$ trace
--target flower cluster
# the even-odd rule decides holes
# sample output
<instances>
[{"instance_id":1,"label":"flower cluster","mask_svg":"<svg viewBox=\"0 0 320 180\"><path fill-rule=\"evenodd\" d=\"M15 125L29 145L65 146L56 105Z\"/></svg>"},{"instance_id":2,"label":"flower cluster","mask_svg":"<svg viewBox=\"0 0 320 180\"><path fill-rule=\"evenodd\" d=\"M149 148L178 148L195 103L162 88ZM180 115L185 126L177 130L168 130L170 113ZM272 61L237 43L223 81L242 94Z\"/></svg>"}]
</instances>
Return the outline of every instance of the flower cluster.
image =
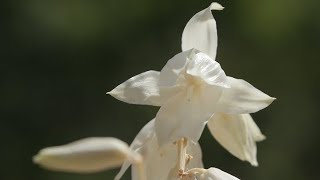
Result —
<instances>
[{"instance_id":1,"label":"flower cluster","mask_svg":"<svg viewBox=\"0 0 320 180\"><path fill-rule=\"evenodd\" d=\"M132 164L132 180L171 180L175 179L186 180L238 180L234 176L213 167L207 169L203 168L201 148L198 141L206 124L214 138L228 151L241 160L250 162L254 166L258 165L256 156L257 152L256 142L264 140L264 136L249 114L256 112L268 106L274 99L243 80L227 76L216 59L217 39L216 23L211 11L224 9L219 3L212 3L209 7L195 14L189 21L184 29L182 36L182 51L170 59L161 71L148 71L134 76L107 93L119 100L127 103L160 106L159 110L153 120L149 121L138 134L130 146L115 138L88 138L65 145L42 149L34 158L34 162L47 169L69 172L90 173L112 168L123 165L115 180L119 180L128 168Z\"/></svg>"}]
</instances>

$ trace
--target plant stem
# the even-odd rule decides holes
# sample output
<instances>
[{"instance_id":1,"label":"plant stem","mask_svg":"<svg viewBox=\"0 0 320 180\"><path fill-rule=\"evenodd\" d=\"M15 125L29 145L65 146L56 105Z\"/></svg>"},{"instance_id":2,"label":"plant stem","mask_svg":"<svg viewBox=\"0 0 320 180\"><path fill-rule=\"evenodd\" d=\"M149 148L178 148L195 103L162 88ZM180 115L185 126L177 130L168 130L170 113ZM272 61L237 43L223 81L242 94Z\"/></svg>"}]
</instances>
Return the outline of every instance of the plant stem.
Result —
<instances>
[{"instance_id":1,"label":"plant stem","mask_svg":"<svg viewBox=\"0 0 320 180\"><path fill-rule=\"evenodd\" d=\"M181 176L185 171L186 161L187 157L186 159L187 154L186 153L187 139L185 138L181 138L181 139L177 141L178 149L178 156L179 166L179 170L178 175Z\"/></svg>"}]
</instances>

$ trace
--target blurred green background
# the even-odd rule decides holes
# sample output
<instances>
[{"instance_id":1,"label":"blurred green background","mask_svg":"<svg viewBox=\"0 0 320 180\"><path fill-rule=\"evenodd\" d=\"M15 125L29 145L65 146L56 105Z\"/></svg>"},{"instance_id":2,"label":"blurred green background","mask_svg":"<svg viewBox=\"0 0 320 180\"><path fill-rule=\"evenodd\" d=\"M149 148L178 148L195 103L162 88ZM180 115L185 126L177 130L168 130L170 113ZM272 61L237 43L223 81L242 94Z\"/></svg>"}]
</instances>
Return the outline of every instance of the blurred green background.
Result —
<instances>
[{"instance_id":1,"label":"blurred green background","mask_svg":"<svg viewBox=\"0 0 320 180\"><path fill-rule=\"evenodd\" d=\"M0 33L1 38L0 85L1 113L0 139L2 144L0 150L1 157L0 172L0 180L104 180L113 178L117 170L107 171L95 174L83 175L47 171L33 164L31 158L42 147L64 144L81 138L95 136L114 136L130 143L143 125L155 116L158 107L131 105L120 102L105 93L130 77L147 70L160 70L169 58L180 52L181 36L184 26L194 14L208 6L212 2L205 0L163 0L159 1L143 0L100 0L96 1L76 0L46 0L11 0L3 3ZM258 88L277 99L270 107L253 115L262 132L267 136L267 140L258 144L258 158L260 166L256 168L235 158L227 152L214 140L206 128L200 141L203 149L205 167L215 166L244 180L280 180L320 179L319 168L320 139L318 114L320 105L319 63L320 57L320 0L234 0L219 2L226 7L224 11L214 12L218 27L219 42L217 59L227 74L234 77L245 79ZM130 179L128 173L124 179Z\"/></svg>"}]
</instances>

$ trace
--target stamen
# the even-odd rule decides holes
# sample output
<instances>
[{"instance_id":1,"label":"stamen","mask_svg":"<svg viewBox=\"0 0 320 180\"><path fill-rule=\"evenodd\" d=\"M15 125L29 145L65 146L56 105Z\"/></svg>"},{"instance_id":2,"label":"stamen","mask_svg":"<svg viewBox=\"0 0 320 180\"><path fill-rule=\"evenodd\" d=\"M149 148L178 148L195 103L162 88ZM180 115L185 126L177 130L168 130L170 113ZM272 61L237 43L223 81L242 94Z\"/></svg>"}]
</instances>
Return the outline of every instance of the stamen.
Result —
<instances>
[{"instance_id":1,"label":"stamen","mask_svg":"<svg viewBox=\"0 0 320 180\"><path fill-rule=\"evenodd\" d=\"M186 154L186 165L190 164L189 163L193 158L194 157L189 154Z\"/></svg>"}]
</instances>

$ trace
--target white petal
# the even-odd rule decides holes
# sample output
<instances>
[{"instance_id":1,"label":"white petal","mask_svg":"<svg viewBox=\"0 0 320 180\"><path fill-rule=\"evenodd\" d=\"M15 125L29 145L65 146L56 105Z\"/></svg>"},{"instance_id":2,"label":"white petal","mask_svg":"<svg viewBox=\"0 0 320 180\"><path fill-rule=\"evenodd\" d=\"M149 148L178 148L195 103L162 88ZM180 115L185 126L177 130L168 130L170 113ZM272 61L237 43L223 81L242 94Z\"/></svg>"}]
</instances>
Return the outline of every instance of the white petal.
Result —
<instances>
[{"instance_id":1,"label":"white petal","mask_svg":"<svg viewBox=\"0 0 320 180\"><path fill-rule=\"evenodd\" d=\"M160 86L165 87L169 87L176 86L177 84L178 79L181 74L184 73L184 70L189 58L188 58L192 52L190 49L189 51L185 51L178 54L171 58L166 64L163 68L160 73Z\"/></svg>"},{"instance_id":2,"label":"white petal","mask_svg":"<svg viewBox=\"0 0 320 180\"><path fill-rule=\"evenodd\" d=\"M269 96L261 91L257 89L246 81L240 79L236 79L231 77L227 77L228 81L230 84L231 88L225 89L224 90L217 104L216 111L217 112L221 112L229 114L240 114L251 113L256 112L266 107L272 103L272 102L276 99Z\"/></svg>"},{"instance_id":3,"label":"white petal","mask_svg":"<svg viewBox=\"0 0 320 180\"><path fill-rule=\"evenodd\" d=\"M189 164L186 165L187 170L188 169L197 168L203 168L202 153L202 151L200 146L198 142L190 142L189 140L187 147L187 154L191 155L192 157Z\"/></svg>"},{"instance_id":4,"label":"white petal","mask_svg":"<svg viewBox=\"0 0 320 180\"><path fill-rule=\"evenodd\" d=\"M225 73L222 69L219 63L212 59L207 55L201 52L198 52L190 62L188 65L187 73L191 75L196 77L200 77L203 81L210 85L214 85L222 87L229 88L230 86L228 83L227 77Z\"/></svg>"},{"instance_id":5,"label":"white petal","mask_svg":"<svg viewBox=\"0 0 320 180\"><path fill-rule=\"evenodd\" d=\"M155 119L153 119L147 123L139 132L130 146L130 150L131 149L134 151L140 148L148 141L153 137L154 133L154 131Z\"/></svg>"},{"instance_id":6,"label":"white petal","mask_svg":"<svg viewBox=\"0 0 320 180\"><path fill-rule=\"evenodd\" d=\"M212 59L216 59L217 39L217 35L216 22L212 15L211 10L222 10L223 8L220 4L216 3L212 3L209 7L199 12L192 17L187 24L184 29L182 36L182 51L185 51L194 48L199 50L209 55Z\"/></svg>"},{"instance_id":7,"label":"white petal","mask_svg":"<svg viewBox=\"0 0 320 180\"><path fill-rule=\"evenodd\" d=\"M250 114L243 114L242 117L244 119L246 119L248 130L251 134L254 140L254 141L259 142L265 140L266 138L261 132L261 131L257 125L254 121Z\"/></svg>"},{"instance_id":8,"label":"white petal","mask_svg":"<svg viewBox=\"0 0 320 180\"><path fill-rule=\"evenodd\" d=\"M144 147L143 153L142 153L145 161L146 171L146 176L148 180L166 180L174 178L174 180L177 176L178 169L177 171L177 145L171 144L165 144L160 150L159 148L156 136L152 140L147 143L149 145ZM202 156L201 149L198 143L192 143L188 142L187 153L193 156L193 159L191 159L190 163L186 166L188 169L200 167L203 167L202 160Z\"/></svg>"},{"instance_id":9,"label":"white petal","mask_svg":"<svg viewBox=\"0 0 320 180\"><path fill-rule=\"evenodd\" d=\"M160 147L161 146L167 143L172 143L176 141L181 138L185 137L189 140L197 142L200 137L206 122L212 114L208 112L203 111L201 101L197 98L187 96L188 92L183 91L179 93L173 97L169 100L161 107L156 116L155 125L155 131L157 135Z\"/></svg>"},{"instance_id":10,"label":"white petal","mask_svg":"<svg viewBox=\"0 0 320 180\"><path fill-rule=\"evenodd\" d=\"M176 177L178 171L172 171L176 165L177 157L177 146L173 144L168 144L164 146L160 149L158 143L157 138L154 132L154 119L146 125L143 128L138 134L135 139L131 145L132 150L139 152L144 160L144 164L146 168L145 173L146 171L146 178L149 180L168 180L171 174L170 173L174 173L172 177ZM201 149L198 143L188 143L187 148L187 153L193 156L193 158L187 166L187 168L203 167L202 160L202 154ZM115 179L120 179L126 169L130 166L130 162L128 162L122 166L121 170ZM132 177L135 178L136 176L135 168L133 165L132 173Z\"/></svg>"},{"instance_id":11,"label":"white petal","mask_svg":"<svg viewBox=\"0 0 320 180\"><path fill-rule=\"evenodd\" d=\"M219 169L215 168L212 168L212 167L207 170L206 171L205 173L201 174L199 180L239 180L239 179Z\"/></svg>"},{"instance_id":12,"label":"white petal","mask_svg":"<svg viewBox=\"0 0 320 180\"><path fill-rule=\"evenodd\" d=\"M186 163L185 169L187 170L195 168L203 168L202 155L201 147L200 146L198 142L192 142L188 141L187 146L186 152L187 154L192 156L190 161ZM179 169L179 163L177 155L177 147L175 144L175 148L171 149L174 150L176 153L175 160L175 167L171 169L171 170L168 176L165 180L176 180L178 179L177 176ZM191 180L196 180L195 177L189 177L186 179ZM185 178L184 180L186 180ZM171 160L172 162L172 159Z\"/></svg>"},{"instance_id":13,"label":"white petal","mask_svg":"<svg viewBox=\"0 0 320 180\"><path fill-rule=\"evenodd\" d=\"M145 161L146 172L146 176L148 180L167 180L167 178L170 172L174 167L177 159L177 150L175 145L171 144L169 144L165 146L160 150L157 139L156 135L154 135L152 140L150 141L146 144L148 146L144 146L142 150L142 155Z\"/></svg>"},{"instance_id":14,"label":"white petal","mask_svg":"<svg viewBox=\"0 0 320 180\"><path fill-rule=\"evenodd\" d=\"M264 139L264 135L262 135L260 130L255 123L249 114L231 115L224 114L220 113L216 113L208 122L208 127L211 133L220 144L227 150L232 154L241 160L250 162L254 167L258 165L256 154L257 156L257 151L256 142Z\"/></svg>"},{"instance_id":15,"label":"white petal","mask_svg":"<svg viewBox=\"0 0 320 180\"><path fill-rule=\"evenodd\" d=\"M90 173L108 169L117 167L121 165L126 159L132 155L127 144L115 138L106 137L104 138L88 138L80 140L70 143L66 145L44 148L34 157L33 161L43 167L52 170L62 171L67 172Z\"/></svg>"},{"instance_id":16,"label":"white petal","mask_svg":"<svg viewBox=\"0 0 320 180\"><path fill-rule=\"evenodd\" d=\"M131 151L140 152L145 145L146 147L146 143L150 141L153 138L154 134L154 119L150 121L140 130L140 131L135 138L130 146ZM123 164L118 174L116 175L115 180L119 180L123 175L127 169L128 169L131 164L132 163L128 160L126 160Z\"/></svg>"},{"instance_id":17,"label":"white petal","mask_svg":"<svg viewBox=\"0 0 320 180\"><path fill-rule=\"evenodd\" d=\"M137 75L133 77L121 84L111 91L107 93L119 100L127 103L134 104L152 105L156 106L160 106L164 100L160 95L159 81L160 73L157 71L148 71Z\"/></svg>"}]
</instances>

